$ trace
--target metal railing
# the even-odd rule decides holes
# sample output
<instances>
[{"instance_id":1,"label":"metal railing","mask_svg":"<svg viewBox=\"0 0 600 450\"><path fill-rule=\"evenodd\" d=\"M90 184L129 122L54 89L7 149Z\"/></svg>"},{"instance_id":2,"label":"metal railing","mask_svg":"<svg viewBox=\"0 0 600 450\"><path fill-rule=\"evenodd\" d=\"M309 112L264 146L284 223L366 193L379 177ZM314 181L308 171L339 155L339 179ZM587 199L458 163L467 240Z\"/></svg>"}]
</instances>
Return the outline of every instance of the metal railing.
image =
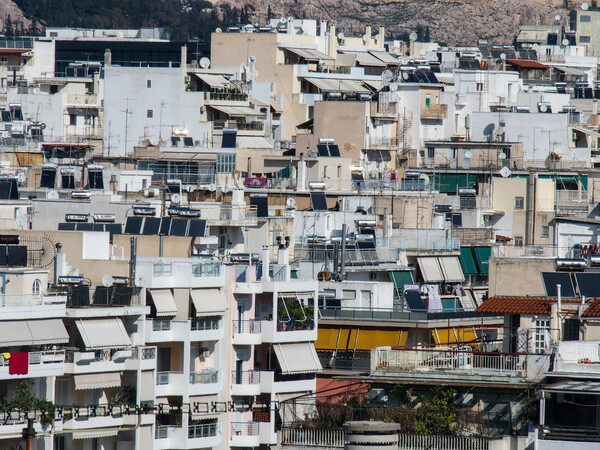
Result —
<instances>
[{"instance_id":1,"label":"metal railing","mask_svg":"<svg viewBox=\"0 0 600 450\"><path fill-rule=\"evenodd\" d=\"M232 422L231 424L232 436L259 436L259 422Z\"/></svg>"},{"instance_id":2,"label":"metal railing","mask_svg":"<svg viewBox=\"0 0 600 450\"><path fill-rule=\"evenodd\" d=\"M192 273L194 277L217 277L221 275L221 271L222 263L212 262L210 263L200 263L192 264Z\"/></svg>"},{"instance_id":3,"label":"metal railing","mask_svg":"<svg viewBox=\"0 0 600 450\"><path fill-rule=\"evenodd\" d=\"M289 445L312 446L316 447L339 448L344 448L344 430L323 430L315 429L293 428L283 428L281 431L281 444Z\"/></svg>"},{"instance_id":4,"label":"metal railing","mask_svg":"<svg viewBox=\"0 0 600 450\"><path fill-rule=\"evenodd\" d=\"M190 373L190 384L206 384L217 383L219 380L218 373L220 372L216 369L205 369L205 370L197 372Z\"/></svg>"},{"instance_id":5,"label":"metal railing","mask_svg":"<svg viewBox=\"0 0 600 450\"><path fill-rule=\"evenodd\" d=\"M322 366L325 369L348 370L370 371L370 356L365 357L359 356L346 356L334 355L334 352L318 352L318 356Z\"/></svg>"},{"instance_id":6,"label":"metal railing","mask_svg":"<svg viewBox=\"0 0 600 450\"><path fill-rule=\"evenodd\" d=\"M146 346L148 347L136 347L132 348L132 355L131 359L138 360L147 360L156 359L156 347L152 347Z\"/></svg>"},{"instance_id":7,"label":"metal railing","mask_svg":"<svg viewBox=\"0 0 600 450\"><path fill-rule=\"evenodd\" d=\"M173 271L172 264L172 263L157 262L153 264L153 276L157 277L161 277L172 276Z\"/></svg>"},{"instance_id":8,"label":"metal railing","mask_svg":"<svg viewBox=\"0 0 600 450\"><path fill-rule=\"evenodd\" d=\"M232 384L240 385L241 384L249 384L254 385L260 383L260 371L252 370L246 371L242 371L232 370Z\"/></svg>"},{"instance_id":9,"label":"metal railing","mask_svg":"<svg viewBox=\"0 0 600 450\"><path fill-rule=\"evenodd\" d=\"M233 334L261 334L261 320L235 320L232 321L233 325Z\"/></svg>"},{"instance_id":10,"label":"metal railing","mask_svg":"<svg viewBox=\"0 0 600 450\"><path fill-rule=\"evenodd\" d=\"M29 365L59 364L65 362L66 356L65 351L59 351L55 351L33 352L28 353L28 359ZM10 362L10 358L6 358L0 353L0 366L8 366Z\"/></svg>"},{"instance_id":11,"label":"metal railing","mask_svg":"<svg viewBox=\"0 0 600 450\"><path fill-rule=\"evenodd\" d=\"M170 431L177 429L181 429L181 427L168 425L159 425L161 426L156 426L155 431L155 439L165 439L169 437Z\"/></svg>"},{"instance_id":12,"label":"metal railing","mask_svg":"<svg viewBox=\"0 0 600 450\"><path fill-rule=\"evenodd\" d=\"M218 423L211 423L207 424L192 425L188 426L188 439L201 438L209 437L213 437L217 435Z\"/></svg>"},{"instance_id":13,"label":"metal railing","mask_svg":"<svg viewBox=\"0 0 600 450\"><path fill-rule=\"evenodd\" d=\"M192 319L190 326L192 331L196 331L215 330L219 329L220 325L220 319L216 318L205 318L201 319Z\"/></svg>"},{"instance_id":14,"label":"metal railing","mask_svg":"<svg viewBox=\"0 0 600 450\"><path fill-rule=\"evenodd\" d=\"M11 307L34 306L49 304L65 304L67 300L66 295L52 296L48 296L44 294L39 295L27 294L0 294L0 307Z\"/></svg>"},{"instance_id":15,"label":"metal railing","mask_svg":"<svg viewBox=\"0 0 600 450\"><path fill-rule=\"evenodd\" d=\"M474 352L469 346L455 349L425 349L393 350L375 349L375 367L379 370L388 370L411 371L416 369L454 371L462 373L484 373L490 375L505 375L518 376L526 369L526 355L489 353L489 354Z\"/></svg>"},{"instance_id":16,"label":"metal railing","mask_svg":"<svg viewBox=\"0 0 600 450\"><path fill-rule=\"evenodd\" d=\"M399 434L399 449L423 450L434 449L453 450L457 449L464 450L489 450L489 439L477 436L463 436L441 435L427 435L405 434Z\"/></svg>"},{"instance_id":17,"label":"metal railing","mask_svg":"<svg viewBox=\"0 0 600 450\"><path fill-rule=\"evenodd\" d=\"M555 246L492 246L492 256L496 258L512 258L527 257L554 258L568 255L571 249L569 248L562 248Z\"/></svg>"},{"instance_id":18,"label":"metal railing","mask_svg":"<svg viewBox=\"0 0 600 450\"><path fill-rule=\"evenodd\" d=\"M389 308L365 308L357 307L353 308L347 307L342 308L333 308L319 309L321 319L359 320L392 321L446 321L449 319L479 319L489 317L501 317L502 315L476 313L473 308L453 311L408 311L400 311Z\"/></svg>"},{"instance_id":19,"label":"metal railing","mask_svg":"<svg viewBox=\"0 0 600 450\"><path fill-rule=\"evenodd\" d=\"M171 328L171 320L169 319L152 319L152 327L153 331L169 331Z\"/></svg>"},{"instance_id":20,"label":"metal railing","mask_svg":"<svg viewBox=\"0 0 600 450\"><path fill-rule=\"evenodd\" d=\"M181 374L184 372L170 371L167 371L163 372L157 372L156 375L156 385L165 385L169 384L170 380L170 375L173 374Z\"/></svg>"}]
</instances>

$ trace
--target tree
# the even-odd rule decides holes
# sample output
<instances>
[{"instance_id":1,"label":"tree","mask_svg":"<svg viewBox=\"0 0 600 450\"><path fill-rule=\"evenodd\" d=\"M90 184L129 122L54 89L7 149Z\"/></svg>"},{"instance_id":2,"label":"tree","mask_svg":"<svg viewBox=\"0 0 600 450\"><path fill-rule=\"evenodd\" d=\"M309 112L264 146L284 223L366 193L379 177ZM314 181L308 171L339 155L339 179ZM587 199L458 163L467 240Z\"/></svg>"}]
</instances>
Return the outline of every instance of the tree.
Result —
<instances>
[{"instance_id":1,"label":"tree","mask_svg":"<svg viewBox=\"0 0 600 450\"><path fill-rule=\"evenodd\" d=\"M421 398L421 404L416 413L414 428L417 433L422 434L438 434L445 435L452 434L452 426L456 417L456 413L453 404L453 397L456 391L448 387L437 385L431 391L431 395L423 395Z\"/></svg>"},{"instance_id":2,"label":"tree","mask_svg":"<svg viewBox=\"0 0 600 450\"><path fill-rule=\"evenodd\" d=\"M9 14L5 22L4 33L7 36L13 36L13 25L11 17L11 15Z\"/></svg>"}]
</instances>

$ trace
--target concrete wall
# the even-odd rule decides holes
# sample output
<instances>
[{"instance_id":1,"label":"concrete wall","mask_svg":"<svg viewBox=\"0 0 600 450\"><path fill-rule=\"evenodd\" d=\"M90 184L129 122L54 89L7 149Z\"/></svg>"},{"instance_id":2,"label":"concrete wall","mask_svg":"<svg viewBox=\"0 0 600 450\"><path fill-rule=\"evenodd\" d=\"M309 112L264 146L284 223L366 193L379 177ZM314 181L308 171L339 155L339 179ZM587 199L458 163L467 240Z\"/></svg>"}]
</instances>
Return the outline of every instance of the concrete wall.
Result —
<instances>
[{"instance_id":1,"label":"concrete wall","mask_svg":"<svg viewBox=\"0 0 600 450\"><path fill-rule=\"evenodd\" d=\"M542 281L541 272L554 272L553 258L541 259L525 258L519 259L499 258L491 258L489 262L489 297L498 295L505 296L545 296L546 294Z\"/></svg>"}]
</instances>

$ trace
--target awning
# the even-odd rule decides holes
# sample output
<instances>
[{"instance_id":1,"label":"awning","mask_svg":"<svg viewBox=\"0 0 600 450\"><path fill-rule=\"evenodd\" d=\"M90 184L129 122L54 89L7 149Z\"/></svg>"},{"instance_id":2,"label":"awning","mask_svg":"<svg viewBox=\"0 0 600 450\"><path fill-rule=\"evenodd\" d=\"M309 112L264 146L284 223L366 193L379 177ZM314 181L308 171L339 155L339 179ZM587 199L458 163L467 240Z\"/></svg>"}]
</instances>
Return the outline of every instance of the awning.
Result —
<instances>
[{"instance_id":1,"label":"awning","mask_svg":"<svg viewBox=\"0 0 600 450\"><path fill-rule=\"evenodd\" d=\"M367 52L343 52L344 55L350 55L354 56L355 60L359 65L364 66L386 66L386 63Z\"/></svg>"},{"instance_id":2,"label":"awning","mask_svg":"<svg viewBox=\"0 0 600 450\"><path fill-rule=\"evenodd\" d=\"M256 136L237 136L237 148L260 149L273 149L273 144L269 140L264 137Z\"/></svg>"},{"instance_id":3,"label":"awning","mask_svg":"<svg viewBox=\"0 0 600 450\"><path fill-rule=\"evenodd\" d=\"M386 52L382 51L370 51L369 53L378 59L382 61L387 64L395 65L399 65L401 63L400 62L397 58L390 54Z\"/></svg>"},{"instance_id":4,"label":"awning","mask_svg":"<svg viewBox=\"0 0 600 450\"><path fill-rule=\"evenodd\" d=\"M463 272L460 265L459 258L456 256L446 256L442 257L438 257L439 262L446 282L461 282L465 280Z\"/></svg>"},{"instance_id":5,"label":"awning","mask_svg":"<svg viewBox=\"0 0 600 450\"><path fill-rule=\"evenodd\" d=\"M404 285L410 285L414 284L413 276L411 271L396 271L392 272L389 272L390 279L394 284L396 290L401 294L404 290Z\"/></svg>"},{"instance_id":6,"label":"awning","mask_svg":"<svg viewBox=\"0 0 600 450\"><path fill-rule=\"evenodd\" d=\"M418 263L423 279L425 283L433 283L440 282L444 281L444 277L441 270L437 257L423 257L421 258L417 258Z\"/></svg>"},{"instance_id":7,"label":"awning","mask_svg":"<svg viewBox=\"0 0 600 450\"><path fill-rule=\"evenodd\" d=\"M273 347L283 374L310 373L321 371L322 367L319 360L313 344L308 342L302 343L280 344L274 344Z\"/></svg>"},{"instance_id":8,"label":"awning","mask_svg":"<svg viewBox=\"0 0 600 450\"><path fill-rule=\"evenodd\" d=\"M120 372L108 372L104 373L98 373L74 375L75 390L96 389L101 389L121 386L121 376Z\"/></svg>"},{"instance_id":9,"label":"awning","mask_svg":"<svg viewBox=\"0 0 600 450\"><path fill-rule=\"evenodd\" d=\"M359 82L354 80L341 79L304 77L304 79L315 86L323 92L350 92L370 94L370 91Z\"/></svg>"},{"instance_id":10,"label":"awning","mask_svg":"<svg viewBox=\"0 0 600 450\"><path fill-rule=\"evenodd\" d=\"M272 97L270 100L270 105L274 112L278 114L279 114L283 113L283 109Z\"/></svg>"},{"instance_id":11,"label":"awning","mask_svg":"<svg viewBox=\"0 0 600 450\"><path fill-rule=\"evenodd\" d=\"M105 318L101 319L80 319L76 321L76 325L87 349L112 348L122 348L131 346L131 341L120 318Z\"/></svg>"},{"instance_id":12,"label":"awning","mask_svg":"<svg viewBox=\"0 0 600 450\"><path fill-rule=\"evenodd\" d=\"M340 333L340 328L323 328L319 325L317 339L314 345L316 349L321 350L337 350L338 344L338 337Z\"/></svg>"},{"instance_id":13,"label":"awning","mask_svg":"<svg viewBox=\"0 0 600 450\"><path fill-rule=\"evenodd\" d=\"M568 380L566 381L562 381L548 385L539 389L543 391L548 392L554 392L558 393L569 392L576 394L589 395L600 395L600 382L596 381L576 380Z\"/></svg>"},{"instance_id":14,"label":"awning","mask_svg":"<svg viewBox=\"0 0 600 450\"><path fill-rule=\"evenodd\" d=\"M49 319L45 320L34 320L4 321L0 322L0 346L4 347L68 343L69 337L65 327L61 319Z\"/></svg>"},{"instance_id":15,"label":"awning","mask_svg":"<svg viewBox=\"0 0 600 450\"><path fill-rule=\"evenodd\" d=\"M308 61L334 61L335 59L315 49L294 47L283 47L282 50L287 50Z\"/></svg>"},{"instance_id":16,"label":"awning","mask_svg":"<svg viewBox=\"0 0 600 450\"><path fill-rule=\"evenodd\" d=\"M363 80L364 83L372 88L377 91L381 90L383 84L381 80Z\"/></svg>"},{"instance_id":17,"label":"awning","mask_svg":"<svg viewBox=\"0 0 600 450\"><path fill-rule=\"evenodd\" d=\"M192 289L190 293L191 298L196 310L196 317L215 316L223 315L226 309L226 299L221 289L215 288L211 288L207 289Z\"/></svg>"},{"instance_id":18,"label":"awning","mask_svg":"<svg viewBox=\"0 0 600 450\"><path fill-rule=\"evenodd\" d=\"M156 313L158 317L174 316L177 315L177 308L171 289L151 289L150 293L156 309Z\"/></svg>"},{"instance_id":19,"label":"awning","mask_svg":"<svg viewBox=\"0 0 600 450\"><path fill-rule=\"evenodd\" d=\"M221 75L210 74L198 73L194 73L195 76L204 82L212 88L217 89L222 89L230 85L230 81Z\"/></svg>"},{"instance_id":20,"label":"awning","mask_svg":"<svg viewBox=\"0 0 600 450\"><path fill-rule=\"evenodd\" d=\"M593 136L598 137L600 137L600 133L596 131L583 127L573 126L572 129L579 132Z\"/></svg>"},{"instance_id":21,"label":"awning","mask_svg":"<svg viewBox=\"0 0 600 450\"><path fill-rule=\"evenodd\" d=\"M585 76L586 74L590 69L574 67L560 66L554 66L554 69L558 70L562 72L567 75L578 76Z\"/></svg>"},{"instance_id":22,"label":"awning","mask_svg":"<svg viewBox=\"0 0 600 450\"><path fill-rule=\"evenodd\" d=\"M475 255L480 274L487 275L489 271L489 261L491 254L491 247L474 247Z\"/></svg>"},{"instance_id":23,"label":"awning","mask_svg":"<svg viewBox=\"0 0 600 450\"><path fill-rule=\"evenodd\" d=\"M528 60L507 59L506 62L516 67L527 69L536 69L545 70L551 68L548 66L543 64L536 61Z\"/></svg>"},{"instance_id":24,"label":"awning","mask_svg":"<svg viewBox=\"0 0 600 450\"><path fill-rule=\"evenodd\" d=\"M118 428L113 428L106 430L101 429L96 429L88 431L74 431L72 434L72 439L76 440L83 439L89 439L107 437L118 436Z\"/></svg>"},{"instance_id":25,"label":"awning","mask_svg":"<svg viewBox=\"0 0 600 450\"><path fill-rule=\"evenodd\" d=\"M473 256L471 252L471 248L467 247L461 247L460 252L460 260L464 274L471 275L477 274L477 270Z\"/></svg>"},{"instance_id":26,"label":"awning","mask_svg":"<svg viewBox=\"0 0 600 450\"><path fill-rule=\"evenodd\" d=\"M247 106L223 106L207 105L212 108L221 112L231 117L261 116L265 114L251 108Z\"/></svg>"},{"instance_id":27,"label":"awning","mask_svg":"<svg viewBox=\"0 0 600 450\"><path fill-rule=\"evenodd\" d=\"M468 345L478 345L478 337L474 327L455 327L451 328L432 329L432 333L435 343L440 346L453 346L461 344Z\"/></svg>"},{"instance_id":28,"label":"awning","mask_svg":"<svg viewBox=\"0 0 600 450\"><path fill-rule=\"evenodd\" d=\"M407 333L400 330L393 330L360 329L356 330L357 336L355 341L356 345L352 341L350 346L357 350L369 351L373 348L387 346L395 347L400 346L405 346L406 344Z\"/></svg>"}]
</instances>

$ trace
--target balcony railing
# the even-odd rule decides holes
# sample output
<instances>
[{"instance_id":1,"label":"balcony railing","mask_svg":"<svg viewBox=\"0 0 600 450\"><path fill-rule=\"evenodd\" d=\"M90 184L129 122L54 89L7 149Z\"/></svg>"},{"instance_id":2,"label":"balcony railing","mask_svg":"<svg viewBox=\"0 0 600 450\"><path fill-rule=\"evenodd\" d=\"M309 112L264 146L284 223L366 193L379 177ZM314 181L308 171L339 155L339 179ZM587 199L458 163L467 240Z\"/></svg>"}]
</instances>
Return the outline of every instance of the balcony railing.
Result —
<instances>
[{"instance_id":1,"label":"balcony railing","mask_svg":"<svg viewBox=\"0 0 600 450\"><path fill-rule=\"evenodd\" d=\"M181 374L184 372L170 371L167 371L163 372L157 372L156 377L156 385L165 385L169 384L170 380L170 375L173 374Z\"/></svg>"},{"instance_id":2,"label":"balcony railing","mask_svg":"<svg viewBox=\"0 0 600 450\"><path fill-rule=\"evenodd\" d=\"M161 277L172 276L173 272L172 265L172 263L157 262L153 264L153 276L157 277Z\"/></svg>"},{"instance_id":3,"label":"balcony railing","mask_svg":"<svg viewBox=\"0 0 600 450\"><path fill-rule=\"evenodd\" d=\"M213 437L217 435L218 423L208 423L210 424L190 425L188 428L188 438L190 439L210 437Z\"/></svg>"},{"instance_id":4,"label":"balcony railing","mask_svg":"<svg viewBox=\"0 0 600 450\"><path fill-rule=\"evenodd\" d=\"M152 327L153 331L169 331L171 328L171 320L169 319L152 319Z\"/></svg>"},{"instance_id":5,"label":"balcony railing","mask_svg":"<svg viewBox=\"0 0 600 450\"><path fill-rule=\"evenodd\" d=\"M190 384L207 384L216 383L219 381L218 370L214 369L208 369L198 372L190 373Z\"/></svg>"},{"instance_id":6,"label":"balcony railing","mask_svg":"<svg viewBox=\"0 0 600 450\"><path fill-rule=\"evenodd\" d=\"M65 362L65 351L59 351L32 352L28 353L29 365L37 365L52 364L61 363ZM0 366L8 366L10 359L5 357L0 353Z\"/></svg>"},{"instance_id":7,"label":"balcony railing","mask_svg":"<svg viewBox=\"0 0 600 450\"><path fill-rule=\"evenodd\" d=\"M293 319L285 320L278 320L277 325L277 331L280 332L297 331L314 330L314 320L311 318L304 320Z\"/></svg>"},{"instance_id":8,"label":"balcony railing","mask_svg":"<svg viewBox=\"0 0 600 450\"><path fill-rule=\"evenodd\" d=\"M35 306L51 304L65 304L67 300L66 295L50 296L43 294L44 295L21 294L2 294L0 297L0 307L4 308L7 307L12 307Z\"/></svg>"},{"instance_id":9,"label":"balcony railing","mask_svg":"<svg viewBox=\"0 0 600 450\"><path fill-rule=\"evenodd\" d=\"M261 334L261 320L245 320L237 321L233 320L233 334Z\"/></svg>"},{"instance_id":10,"label":"balcony railing","mask_svg":"<svg viewBox=\"0 0 600 450\"><path fill-rule=\"evenodd\" d=\"M181 427L174 426L168 425L159 425L161 426L156 426L155 431L155 439L165 439L169 437L170 432L177 429L181 429Z\"/></svg>"},{"instance_id":11,"label":"balcony railing","mask_svg":"<svg viewBox=\"0 0 600 450\"><path fill-rule=\"evenodd\" d=\"M231 422L232 436L259 436L259 422Z\"/></svg>"},{"instance_id":12,"label":"balcony railing","mask_svg":"<svg viewBox=\"0 0 600 450\"><path fill-rule=\"evenodd\" d=\"M200 319L191 319L191 331L196 331L215 330L219 329L220 325L220 319L216 318L204 318Z\"/></svg>"},{"instance_id":13,"label":"balcony railing","mask_svg":"<svg viewBox=\"0 0 600 450\"><path fill-rule=\"evenodd\" d=\"M335 308L329 307L325 309L319 308L320 319L359 320L390 321L446 321L450 319L479 319L487 317L501 317L501 315L486 314L478 313L471 309L436 311L401 311L390 308L369 308L353 307Z\"/></svg>"},{"instance_id":14,"label":"balcony railing","mask_svg":"<svg viewBox=\"0 0 600 450\"><path fill-rule=\"evenodd\" d=\"M255 385L260 383L260 371L251 370L247 371L241 371L233 370L232 373L232 384L251 384Z\"/></svg>"},{"instance_id":15,"label":"balcony railing","mask_svg":"<svg viewBox=\"0 0 600 450\"><path fill-rule=\"evenodd\" d=\"M315 429L293 428L283 428L281 431L281 444L288 445L335 448L344 448L344 430L323 430Z\"/></svg>"},{"instance_id":16,"label":"balcony railing","mask_svg":"<svg viewBox=\"0 0 600 450\"><path fill-rule=\"evenodd\" d=\"M420 370L445 371L476 374L483 373L490 375L508 375L519 376L526 367L526 356L522 355L474 352L468 347L448 350L428 349L393 350L375 349L375 370L407 371Z\"/></svg>"},{"instance_id":17,"label":"balcony railing","mask_svg":"<svg viewBox=\"0 0 600 450\"><path fill-rule=\"evenodd\" d=\"M220 263L212 262L210 263L204 263L192 264L192 273L194 277L216 277L220 276L222 264Z\"/></svg>"}]
</instances>

